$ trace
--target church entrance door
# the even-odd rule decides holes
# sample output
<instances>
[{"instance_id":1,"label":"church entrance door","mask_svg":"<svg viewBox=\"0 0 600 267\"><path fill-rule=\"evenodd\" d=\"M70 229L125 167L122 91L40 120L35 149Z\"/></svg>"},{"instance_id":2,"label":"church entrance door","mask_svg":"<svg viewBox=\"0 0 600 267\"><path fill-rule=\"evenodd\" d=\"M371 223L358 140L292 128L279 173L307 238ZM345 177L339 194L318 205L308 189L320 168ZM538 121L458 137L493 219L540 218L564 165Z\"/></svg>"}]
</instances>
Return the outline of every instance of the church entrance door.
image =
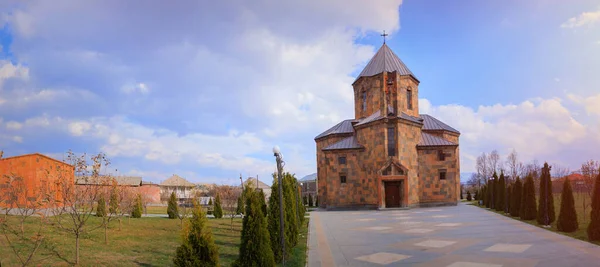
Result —
<instances>
[{"instance_id":1,"label":"church entrance door","mask_svg":"<svg viewBox=\"0 0 600 267\"><path fill-rule=\"evenodd\" d=\"M385 204L386 208L390 208L401 207L402 195L402 181L394 181L392 182L384 182L385 190Z\"/></svg>"}]
</instances>

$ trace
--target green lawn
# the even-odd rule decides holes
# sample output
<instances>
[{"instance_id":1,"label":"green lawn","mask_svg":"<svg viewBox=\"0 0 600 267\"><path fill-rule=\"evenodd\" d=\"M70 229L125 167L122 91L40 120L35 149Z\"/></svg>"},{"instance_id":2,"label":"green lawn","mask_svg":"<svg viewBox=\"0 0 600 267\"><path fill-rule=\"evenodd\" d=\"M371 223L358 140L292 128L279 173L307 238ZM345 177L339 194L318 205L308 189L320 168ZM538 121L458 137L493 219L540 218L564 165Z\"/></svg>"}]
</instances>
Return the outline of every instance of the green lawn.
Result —
<instances>
[{"instance_id":1,"label":"green lawn","mask_svg":"<svg viewBox=\"0 0 600 267\"><path fill-rule=\"evenodd\" d=\"M591 200L590 196L586 193L574 193L575 207L577 213L579 228L576 232L570 233L559 232L556 225L556 221L551 224L551 228L544 228L564 235L573 237L577 239L583 240L600 246L600 242L595 241L591 242L588 239L586 231L590 221L591 204ZM560 213L561 195L559 194L554 194L554 204L556 216L557 221ZM532 220L530 221L522 221L539 227L542 227L538 225L536 220ZM539 196L536 196L536 206L539 200ZM514 217L506 216L511 218L521 220L517 217ZM504 212L496 212L503 215L504 215ZM584 202L586 207L584 212Z\"/></svg>"},{"instance_id":2,"label":"green lawn","mask_svg":"<svg viewBox=\"0 0 600 267\"><path fill-rule=\"evenodd\" d=\"M102 228L98 229L83 237L81 241L80 258L80 266L171 266L173 255L181 240L180 221L176 219L172 220L165 218L147 218L129 219L125 218L122 223L120 232L118 221L111 222L108 232L108 245L104 245L104 233ZM34 259L36 260L35 266L69 266L73 264L75 253L75 240L73 236L67 233L58 231L55 227L46 226L43 235L47 246L40 248ZM208 219L220 254L220 262L222 266L230 266L237 257L239 252L240 234L243 220L239 218L234 219L232 228L231 219L226 218L222 219ZM305 266L306 260L308 217L300 233L299 245L292 252L291 258L286 262L286 266ZM4 236L0 233L0 266L16 266L18 261L5 241ZM26 237L33 236L33 227L39 218L29 218L25 225ZM94 226L100 223L99 218L91 217L88 226ZM16 218L8 216L12 225L16 225Z\"/></svg>"}]
</instances>

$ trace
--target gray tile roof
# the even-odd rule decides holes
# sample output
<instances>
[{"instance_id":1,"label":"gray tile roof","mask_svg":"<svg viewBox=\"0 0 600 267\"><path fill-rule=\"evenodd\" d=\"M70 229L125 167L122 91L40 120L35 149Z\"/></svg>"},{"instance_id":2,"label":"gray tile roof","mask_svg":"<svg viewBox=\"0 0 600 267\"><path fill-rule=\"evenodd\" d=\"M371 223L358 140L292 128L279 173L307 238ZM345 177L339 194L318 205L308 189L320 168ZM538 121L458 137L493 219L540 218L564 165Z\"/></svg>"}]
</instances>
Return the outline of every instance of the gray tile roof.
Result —
<instances>
[{"instance_id":1,"label":"gray tile roof","mask_svg":"<svg viewBox=\"0 0 600 267\"><path fill-rule=\"evenodd\" d=\"M318 139L329 135L336 134L342 134L353 133L354 129L352 125L353 119L349 119L341 122L315 137L315 139Z\"/></svg>"},{"instance_id":2,"label":"gray tile roof","mask_svg":"<svg viewBox=\"0 0 600 267\"><path fill-rule=\"evenodd\" d=\"M383 118L385 117L381 116L381 112L382 111L378 110L376 112L369 116L359 121L355 126L358 126L366 124L370 122L378 120Z\"/></svg>"},{"instance_id":3,"label":"gray tile roof","mask_svg":"<svg viewBox=\"0 0 600 267\"><path fill-rule=\"evenodd\" d=\"M381 73L385 71L390 72L397 71L401 75L409 75L417 79L414 75L407 67L391 49L384 43L358 76L355 81L362 77L367 77L376 75Z\"/></svg>"},{"instance_id":4,"label":"gray tile roof","mask_svg":"<svg viewBox=\"0 0 600 267\"><path fill-rule=\"evenodd\" d=\"M420 147L437 146L455 146L458 144L449 141L437 136L428 133L422 132L422 137L420 143L416 146Z\"/></svg>"},{"instance_id":5,"label":"gray tile roof","mask_svg":"<svg viewBox=\"0 0 600 267\"><path fill-rule=\"evenodd\" d=\"M359 149L364 148L362 145L358 144L357 140L356 140L355 136L351 136L329 146L321 149L325 151L330 150L334 150L353 149Z\"/></svg>"},{"instance_id":6,"label":"gray tile roof","mask_svg":"<svg viewBox=\"0 0 600 267\"><path fill-rule=\"evenodd\" d=\"M406 120L421 124L423 124L423 119L415 117L409 115L404 113L405 112L401 112L401 113L398 117Z\"/></svg>"},{"instance_id":7,"label":"gray tile roof","mask_svg":"<svg viewBox=\"0 0 600 267\"><path fill-rule=\"evenodd\" d=\"M420 116L423 120L423 122L424 126L423 126L422 130L443 130L452 132L460 134L460 132L439 120L429 115L424 114L420 114Z\"/></svg>"}]
</instances>

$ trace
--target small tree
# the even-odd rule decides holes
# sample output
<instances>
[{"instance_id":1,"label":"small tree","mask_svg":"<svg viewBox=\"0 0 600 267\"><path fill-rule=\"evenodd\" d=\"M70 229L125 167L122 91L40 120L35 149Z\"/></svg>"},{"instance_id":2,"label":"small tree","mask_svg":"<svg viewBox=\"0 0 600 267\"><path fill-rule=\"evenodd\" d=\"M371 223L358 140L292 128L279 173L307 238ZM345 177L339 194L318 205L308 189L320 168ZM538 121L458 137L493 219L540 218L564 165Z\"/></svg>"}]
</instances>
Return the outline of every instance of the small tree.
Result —
<instances>
[{"instance_id":1,"label":"small tree","mask_svg":"<svg viewBox=\"0 0 600 267\"><path fill-rule=\"evenodd\" d=\"M522 201L522 183L519 177L517 177L515 182L513 186L512 187L511 199L510 210L510 215L514 217L518 217L520 213L520 209Z\"/></svg>"},{"instance_id":2,"label":"small tree","mask_svg":"<svg viewBox=\"0 0 600 267\"><path fill-rule=\"evenodd\" d=\"M242 196L238 197L237 199L236 214L244 214L244 202Z\"/></svg>"},{"instance_id":3,"label":"small tree","mask_svg":"<svg viewBox=\"0 0 600 267\"><path fill-rule=\"evenodd\" d=\"M106 212L106 203L104 196L101 195L99 199L98 200L96 212L96 216L99 217L104 217L107 215Z\"/></svg>"},{"instance_id":4,"label":"small tree","mask_svg":"<svg viewBox=\"0 0 600 267\"><path fill-rule=\"evenodd\" d=\"M522 203L520 209L520 218L523 220L531 220L536 219L537 212L536 205L536 199L534 185L533 177L530 173L527 177L524 184L522 198Z\"/></svg>"},{"instance_id":5,"label":"small tree","mask_svg":"<svg viewBox=\"0 0 600 267\"><path fill-rule=\"evenodd\" d=\"M312 194L308 194L308 205L309 207L313 207L313 199Z\"/></svg>"},{"instance_id":6,"label":"small tree","mask_svg":"<svg viewBox=\"0 0 600 267\"><path fill-rule=\"evenodd\" d=\"M467 191L467 199L466 197L467 201L471 201L472 199L472 197L470 191Z\"/></svg>"},{"instance_id":7,"label":"small tree","mask_svg":"<svg viewBox=\"0 0 600 267\"><path fill-rule=\"evenodd\" d=\"M177 218L179 213L177 199L175 192L173 191L170 196L168 203L168 206L167 210L168 216L169 219L173 219Z\"/></svg>"},{"instance_id":8,"label":"small tree","mask_svg":"<svg viewBox=\"0 0 600 267\"><path fill-rule=\"evenodd\" d=\"M592 196L592 208L590 222L587 229L588 237L590 241L595 241L600 240L600 174L598 174L595 181Z\"/></svg>"},{"instance_id":9,"label":"small tree","mask_svg":"<svg viewBox=\"0 0 600 267\"><path fill-rule=\"evenodd\" d=\"M549 225L555 221L555 217L554 204L552 192L551 174L550 173L551 167L549 167L548 163L545 163L543 169L542 167L540 182L540 192L538 209L537 220L538 224L543 225Z\"/></svg>"},{"instance_id":10,"label":"small tree","mask_svg":"<svg viewBox=\"0 0 600 267\"><path fill-rule=\"evenodd\" d=\"M131 215L134 218L141 218L143 211L143 207L142 198L140 194L138 194L136 198L135 202Z\"/></svg>"},{"instance_id":11,"label":"small tree","mask_svg":"<svg viewBox=\"0 0 600 267\"><path fill-rule=\"evenodd\" d=\"M221 205L221 201L220 196L221 195L217 194L215 199L214 210L213 215L214 213L215 218L222 218L223 216L223 211Z\"/></svg>"},{"instance_id":12,"label":"small tree","mask_svg":"<svg viewBox=\"0 0 600 267\"><path fill-rule=\"evenodd\" d=\"M461 183L460 188L460 199L463 200L464 199L463 194L463 186Z\"/></svg>"},{"instance_id":13,"label":"small tree","mask_svg":"<svg viewBox=\"0 0 600 267\"><path fill-rule=\"evenodd\" d=\"M251 267L258 266L275 266L274 255L271 248L269 231L267 225L268 224L264 214L262 204L265 198L261 201L261 197L259 193L255 192L248 192L245 197L246 201L245 206L245 216L243 220L243 226L241 236L241 242L239 250L239 257L233 266L247 266Z\"/></svg>"},{"instance_id":14,"label":"small tree","mask_svg":"<svg viewBox=\"0 0 600 267\"><path fill-rule=\"evenodd\" d=\"M478 190L475 190L474 195L474 199L476 200L480 200L480 195L482 195L478 192L480 192L479 188Z\"/></svg>"},{"instance_id":15,"label":"small tree","mask_svg":"<svg viewBox=\"0 0 600 267\"><path fill-rule=\"evenodd\" d=\"M505 178L503 172L501 171L500 177L497 181L496 185L495 198L495 210L498 211L504 211L506 198L505 200Z\"/></svg>"},{"instance_id":16,"label":"small tree","mask_svg":"<svg viewBox=\"0 0 600 267\"><path fill-rule=\"evenodd\" d=\"M557 223L557 230L564 232L575 232L578 228L578 221L577 217L572 189L569 179L566 176L563 186L561 196L561 206L559 215Z\"/></svg>"},{"instance_id":17,"label":"small tree","mask_svg":"<svg viewBox=\"0 0 600 267\"><path fill-rule=\"evenodd\" d=\"M213 212L213 203L212 196L209 200L208 205L209 209L208 207L207 214L211 215Z\"/></svg>"},{"instance_id":18,"label":"small tree","mask_svg":"<svg viewBox=\"0 0 600 267\"><path fill-rule=\"evenodd\" d=\"M193 200L192 216L188 221L187 227L183 230L183 243L177 248L175 257L173 260L174 266L219 266L219 257L218 248L215 244L210 228L207 224L207 220L202 208L197 202L196 200Z\"/></svg>"}]
</instances>

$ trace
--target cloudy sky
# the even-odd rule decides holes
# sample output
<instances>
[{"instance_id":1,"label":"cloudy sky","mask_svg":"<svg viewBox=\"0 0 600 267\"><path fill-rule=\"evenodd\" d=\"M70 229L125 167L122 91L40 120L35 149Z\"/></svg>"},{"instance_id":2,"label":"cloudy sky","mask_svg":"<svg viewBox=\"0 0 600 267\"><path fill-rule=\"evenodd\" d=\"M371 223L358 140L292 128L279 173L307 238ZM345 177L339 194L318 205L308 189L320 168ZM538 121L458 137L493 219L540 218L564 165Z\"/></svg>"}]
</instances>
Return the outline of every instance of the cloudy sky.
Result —
<instances>
[{"instance_id":1,"label":"cloudy sky","mask_svg":"<svg viewBox=\"0 0 600 267\"><path fill-rule=\"evenodd\" d=\"M420 80L420 112L435 116L461 131L461 169L466 172L474 170L474 158L482 152L497 149L504 155L515 148L523 161L538 159L574 169L585 159L600 159L600 6L596 0L481 1L477 0L443 1L392 0L378 1L340 0L318 1L227 0L223 1L180 1L176 4L159 1L9 1L0 2L0 147L7 156L38 152L60 159L69 148L78 153L106 152L119 174L141 175L147 180L158 182L175 173L195 182L235 183L240 175L268 178L275 166L271 148L279 144L285 157L287 169L301 177L316 171L314 137L341 120L353 117L352 82L381 44L380 31L389 32L388 44Z\"/></svg>"}]
</instances>

